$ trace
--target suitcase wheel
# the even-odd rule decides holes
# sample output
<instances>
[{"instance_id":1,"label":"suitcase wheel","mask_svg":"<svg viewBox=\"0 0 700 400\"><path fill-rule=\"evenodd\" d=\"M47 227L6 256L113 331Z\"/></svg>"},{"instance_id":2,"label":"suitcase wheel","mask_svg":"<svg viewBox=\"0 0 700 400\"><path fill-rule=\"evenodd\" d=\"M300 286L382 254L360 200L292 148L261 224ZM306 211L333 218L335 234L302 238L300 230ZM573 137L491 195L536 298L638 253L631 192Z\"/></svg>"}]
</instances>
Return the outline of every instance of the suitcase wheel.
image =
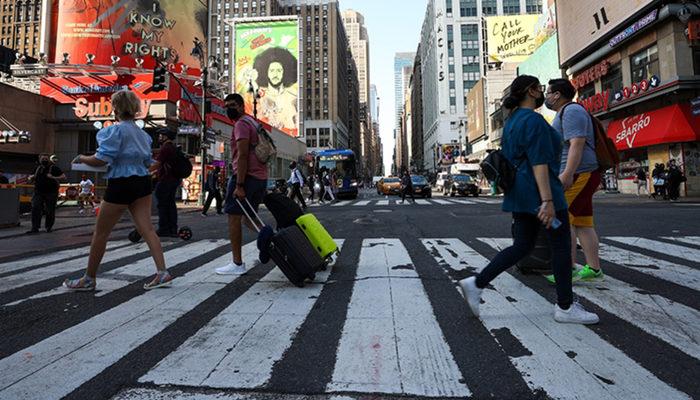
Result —
<instances>
[{"instance_id":1,"label":"suitcase wheel","mask_svg":"<svg viewBox=\"0 0 700 400\"><path fill-rule=\"evenodd\" d=\"M137 230L135 229L128 234L128 238L132 243L136 243L140 241L141 237L141 236Z\"/></svg>"},{"instance_id":2,"label":"suitcase wheel","mask_svg":"<svg viewBox=\"0 0 700 400\"><path fill-rule=\"evenodd\" d=\"M180 228L178 232L179 237L184 240L187 241L191 239L192 237L192 232L191 228L185 226L181 228Z\"/></svg>"}]
</instances>

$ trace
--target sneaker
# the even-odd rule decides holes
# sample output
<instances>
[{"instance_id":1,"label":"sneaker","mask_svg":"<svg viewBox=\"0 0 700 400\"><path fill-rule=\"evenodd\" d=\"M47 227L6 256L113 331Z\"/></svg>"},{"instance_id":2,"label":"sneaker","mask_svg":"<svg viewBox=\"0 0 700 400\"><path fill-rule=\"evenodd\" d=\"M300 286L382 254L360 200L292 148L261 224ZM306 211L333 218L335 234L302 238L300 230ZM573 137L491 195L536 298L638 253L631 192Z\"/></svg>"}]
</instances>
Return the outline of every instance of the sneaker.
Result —
<instances>
[{"instance_id":1,"label":"sneaker","mask_svg":"<svg viewBox=\"0 0 700 400\"><path fill-rule=\"evenodd\" d=\"M553 285L556 284L555 276L552 274L548 275L544 275L545 279L551 284ZM575 277L578 273L577 269L573 268L575 269L572 269L572 282L575 281Z\"/></svg>"},{"instance_id":2,"label":"sneaker","mask_svg":"<svg viewBox=\"0 0 700 400\"><path fill-rule=\"evenodd\" d=\"M148 290L170 286L171 283L174 278L167 270L163 272L158 272L151 281L143 286L145 290Z\"/></svg>"},{"instance_id":3,"label":"sneaker","mask_svg":"<svg viewBox=\"0 0 700 400\"><path fill-rule=\"evenodd\" d=\"M223 267L219 268L215 270L217 274L222 275L242 275L248 272L244 262L240 266L233 263L231 263Z\"/></svg>"},{"instance_id":4,"label":"sneaker","mask_svg":"<svg viewBox=\"0 0 700 400\"><path fill-rule=\"evenodd\" d=\"M480 304L481 296L483 289L479 289L476 285L476 277L470 277L459 281L459 285L464 296L467 301L470 308L475 317L479 317L479 308Z\"/></svg>"},{"instance_id":5,"label":"sneaker","mask_svg":"<svg viewBox=\"0 0 700 400\"><path fill-rule=\"evenodd\" d=\"M573 282L584 281L586 282L603 280L604 276L602 270L596 271L586 264L583 268L573 275Z\"/></svg>"},{"instance_id":6,"label":"sneaker","mask_svg":"<svg viewBox=\"0 0 700 400\"><path fill-rule=\"evenodd\" d=\"M73 291L94 291L96 288L96 281L86 275L82 277L77 279L68 279L64 280L63 285L66 288Z\"/></svg>"},{"instance_id":7,"label":"sneaker","mask_svg":"<svg viewBox=\"0 0 700 400\"><path fill-rule=\"evenodd\" d=\"M207 214L202 212L202 213L199 214L203 217L207 217Z\"/></svg>"},{"instance_id":8,"label":"sneaker","mask_svg":"<svg viewBox=\"0 0 700 400\"><path fill-rule=\"evenodd\" d=\"M597 314L586 311L580 303L574 301L568 310L563 310L558 305L555 305L554 320L560 323L585 324L585 325L592 324L597 324L599 321Z\"/></svg>"}]
</instances>

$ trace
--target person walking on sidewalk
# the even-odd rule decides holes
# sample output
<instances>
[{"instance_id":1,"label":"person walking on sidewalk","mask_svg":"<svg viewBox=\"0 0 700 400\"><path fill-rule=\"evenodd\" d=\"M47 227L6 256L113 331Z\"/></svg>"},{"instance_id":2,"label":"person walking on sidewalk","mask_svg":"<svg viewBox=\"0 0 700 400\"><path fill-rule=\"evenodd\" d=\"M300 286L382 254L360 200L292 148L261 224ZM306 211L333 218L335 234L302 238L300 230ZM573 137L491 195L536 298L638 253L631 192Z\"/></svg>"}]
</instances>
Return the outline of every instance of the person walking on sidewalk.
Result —
<instances>
[{"instance_id":1,"label":"person walking on sidewalk","mask_svg":"<svg viewBox=\"0 0 700 400\"><path fill-rule=\"evenodd\" d=\"M231 245L233 262L223 267L216 269L216 273L222 275L241 275L247 272L246 266L242 257L242 223L244 222L249 229L256 231L253 223L243 216L244 212L237 199L246 205L244 198L248 200L256 212L265 195L267 186L268 172L266 164L260 161L252 150L260 141L257 131L258 123L252 117L245 115L244 106L244 98L235 92L226 96L225 101L228 117L235 123L231 141L232 155L232 175L228 182L224 210L228 215L228 228Z\"/></svg>"},{"instance_id":2,"label":"person walking on sidewalk","mask_svg":"<svg viewBox=\"0 0 700 400\"><path fill-rule=\"evenodd\" d=\"M51 232L53 228L60 184L60 180L67 178L60 168L50 161L48 154L43 153L39 155L39 164L33 174L29 176L29 182L34 182L34 191L31 203L31 216L32 228L26 234L35 234L39 233L42 216L45 212L45 228L47 233Z\"/></svg>"},{"instance_id":3,"label":"person walking on sidewalk","mask_svg":"<svg viewBox=\"0 0 700 400\"><path fill-rule=\"evenodd\" d=\"M207 194L206 200L202 212L202 216L206 216L209 209L213 200L216 199L216 206L217 214L223 214L222 210L223 202L219 187L219 180L220 168L221 167L217 166L208 174L205 186L206 186Z\"/></svg>"},{"instance_id":4,"label":"person walking on sidewalk","mask_svg":"<svg viewBox=\"0 0 700 400\"><path fill-rule=\"evenodd\" d=\"M312 170L310 174L307 181L310 193L308 200L310 204L313 204L315 195L315 175Z\"/></svg>"},{"instance_id":5,"label":"person walking on sidewalk","mask_svg":"<svg viewBox=\"0 0 700 400\"><path fill-rule=\"evenodd\" d=\"M151 146L152 138L135 124L134 119L140 111L140 99L130 90L123 90L114 94L111 99L115 116L119 122L101 130L97 134L98 151L92 156L79 155L72 161L95 167L110 165L105 175L107 186L95 225L86 272L81 278L64 280L63 284L66 288L76 291L91 291L96 289L96 275L105 252L107 241L111 232L126 210L130 213L138 231L147 244L156 266L156 276L143 287L147 290L169 285L173 278L167 271L161 243L151 222L152 178L148 168L152 161Z\"/></svg>"},{"instance_id":6,"label":"person walking on sidewalk","mask_svg":"<svg viewBox=\"0 0 700 400\"><path fill-rule=\"evenodd\" d=\"M151 169L156 173L157 181L155 188L155 193L159 218L157 234L162 237L178 237L178 220L176 198L176 193L181 181L177 178L174 170L176 163L177 153L178 149L173 141L176 137L176 132L170 130L166 128L161 128L157 130L160 146L160 150Z\"/></svg>"},{"instance_id":7,"label":"person walking on sidewalk","mask_svg":"<svg viewBox=\"0 0 700 400\"><path fill-rule=\"evenodd\" d=\"M568 79L554 79L549 81L545 104L550 109L557 112L552 124L553 128L562 136L564 145L562 154L559 179L564 187L568 210L568 217L571 227L572 268L575 268L577 238L582 247L587 264L572 277L574 281L592 281L604 279L604 275L600 267L599 250L599 240L594 227L593 214L593 195L598 189L601 179L595 148L595 133L592 117L583 106L572 101L577 91ZM549 276L550 281L554 280L555 276Z\"/></svg>"},{"instance_id":8,"label":"person walking on sidewalk","mask_svg":"<svg viewBox=\"0 0 700 400\"><path fill-rule=\"evenodd\" d=\"M289 164L289 168L291 171L291 175L288 182L291 186L291 191L289 197L294 200L295 198L299 202L303 210L307 208L301 189L304 185L304 176L298 168L297 162L293 161Z\"/></svg>"},{"instance_id":9,"label":"person walking on sidewalk","mask_svg":"<svg viewBox=\"0 0 700 400\"><path fill-rule=\"evenodd\" d=\"M332 203L336 201L335 195L334 195L332 187L332 182L331 184L332 178L330 172L327 167L322 167L322 180L321 178L322 186L321 184L322 191L321 198L321 202L325 202L326 196L328 196L330 202Z\"/></svg>"},{"instance_id":10,"label":"person walking on sidewalk","mask_svg":"<svg viewBox=\"0 0 700 400\"><path fill-rule=\"evenodd\" d=\"M413 192L413 186L410 174L408 170L404 167L402 168L401 185L401 193L402 199L401 204L403 204L405 200L407 194L410 195L412 201L415 205L415 198Z\"/></svg>"},{"instance_id":11,"label":"person walking on sidewalk","mask_svg":"<svg viewBox=\"0 0 700 400\"><path fill-rule=\"evenodd\" d=\"M647 175L646 171L644 167L640 165L635 174L635 177L637 189L637 197L641 196L641 191L643 188L647 196L651 196L647 184Z\"/></svg>"},{"instance_id":12,"label":"person walking on sidewalk","mask_svg":"<svg viewBox=\"0 0 700 400\"><path fill-rule=\"evenodd\" d=\"M544 102L544 89L535 76L521 75L511 83L511 94L504 99L503 106L512 111L505 123L502 140L502 153L516 170L514 185L505 195L502 209L513 214L513 245L499 252L476 277L470 277L460 281L459 285L474 315L479 316L481 293L493 279L528 255L535 246L539 230L544 226L552 252L552 268L557 278L556 283L557 303L554 308L554 319L561 323L593 324L599 321L597 314L588 312L573 299L571 276L571 245L566 203L561 182L557 178L559 171L561 152L561 137L545 120L542 115L535 112ZM558 219L560 225L556 227Z\"/></svg>"}]
</instances>

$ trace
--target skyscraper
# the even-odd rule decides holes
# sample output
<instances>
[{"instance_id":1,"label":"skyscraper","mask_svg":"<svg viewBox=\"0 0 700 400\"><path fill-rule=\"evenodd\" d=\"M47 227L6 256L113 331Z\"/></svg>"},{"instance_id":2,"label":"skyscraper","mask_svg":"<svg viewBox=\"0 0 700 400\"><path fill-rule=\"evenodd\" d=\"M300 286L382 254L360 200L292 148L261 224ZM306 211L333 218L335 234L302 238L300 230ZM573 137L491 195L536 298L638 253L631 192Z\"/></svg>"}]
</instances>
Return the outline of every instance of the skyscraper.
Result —
<instances>
[{"instance_id":1,"label":"skyscraper","mask_svg":"<svg viewBox=\"0 0 700 400\"><path fill-rule=\"evenodd\" d=\"M47 12L42 8L46 2L41 0L29 0L25 1L7 0L0 0L0 45L12 49L21 54L29 56L38 59L41 48L41 27L42 15Z\"/></svg>"},{"instance_id":2,"label":"skyscraper","mask_svg":"<svg viewBox=\"0 0 700 400\"><path fill-rule=\"evenodd\" d=\"M395 129L399 130L401 125L401 116L403 105L405 101L404 94L407 83L404 82L404 78L403 67L412 67L414 62L415 54L414 52L400 52L395 54L394 61L394 82L395 104Z\"/></svg>"},{"instance_id":3,"label":"skyscraper","mask_svg":"<svg viewBox=\"0 0 700 400\"><path fill-rule=\"evenodd\" d=\"M364 16L356 11L350 9L342 12L342 16L353 57L357 66L359 86L359 98L361 103L367 103L369 98L370 82L369 59L370 61L369 40L367 30L364 24Z\"/></svg>"}]
</instances>

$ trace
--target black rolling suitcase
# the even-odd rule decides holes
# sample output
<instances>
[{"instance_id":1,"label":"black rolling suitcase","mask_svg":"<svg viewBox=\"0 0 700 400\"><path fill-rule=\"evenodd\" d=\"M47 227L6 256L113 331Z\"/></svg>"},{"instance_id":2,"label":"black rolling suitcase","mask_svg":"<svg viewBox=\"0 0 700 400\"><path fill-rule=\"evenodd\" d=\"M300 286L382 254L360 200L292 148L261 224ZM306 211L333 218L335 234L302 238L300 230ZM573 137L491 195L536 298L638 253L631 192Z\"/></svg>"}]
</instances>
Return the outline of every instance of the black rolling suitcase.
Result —
<instances>
[{"instance_id":1,"label":"black rolling suitcase","mask_svg":"<svg viewBox=\"0 0 700 400\"><path fill-rule=\"evenodd\" d=\"M535 246L531 253L516 264L516 268L523 274L551 274L551 251L548 239L543 226L538 232Z\"/></svg>"},{"instance_id":2,"label":"black rolling suitcase","mask_svg":"<svg viewBox=\"0 0 700 400\"><path fill-rule=\"evenodd\" d=\"M299 287L303 287L306 279L314 280L315 276L315 272L324 267L324 262L298 226L294 225L282 229L275 233L272 237L269 250L271 258L289 280L290 282ZM253 209L246 198L246 202L255 219L255 221L247 210L237 198L236 200L239 204L248 218L253 224L258 232L265 226L259 215Z\"/></svg>"}]
</instances>

